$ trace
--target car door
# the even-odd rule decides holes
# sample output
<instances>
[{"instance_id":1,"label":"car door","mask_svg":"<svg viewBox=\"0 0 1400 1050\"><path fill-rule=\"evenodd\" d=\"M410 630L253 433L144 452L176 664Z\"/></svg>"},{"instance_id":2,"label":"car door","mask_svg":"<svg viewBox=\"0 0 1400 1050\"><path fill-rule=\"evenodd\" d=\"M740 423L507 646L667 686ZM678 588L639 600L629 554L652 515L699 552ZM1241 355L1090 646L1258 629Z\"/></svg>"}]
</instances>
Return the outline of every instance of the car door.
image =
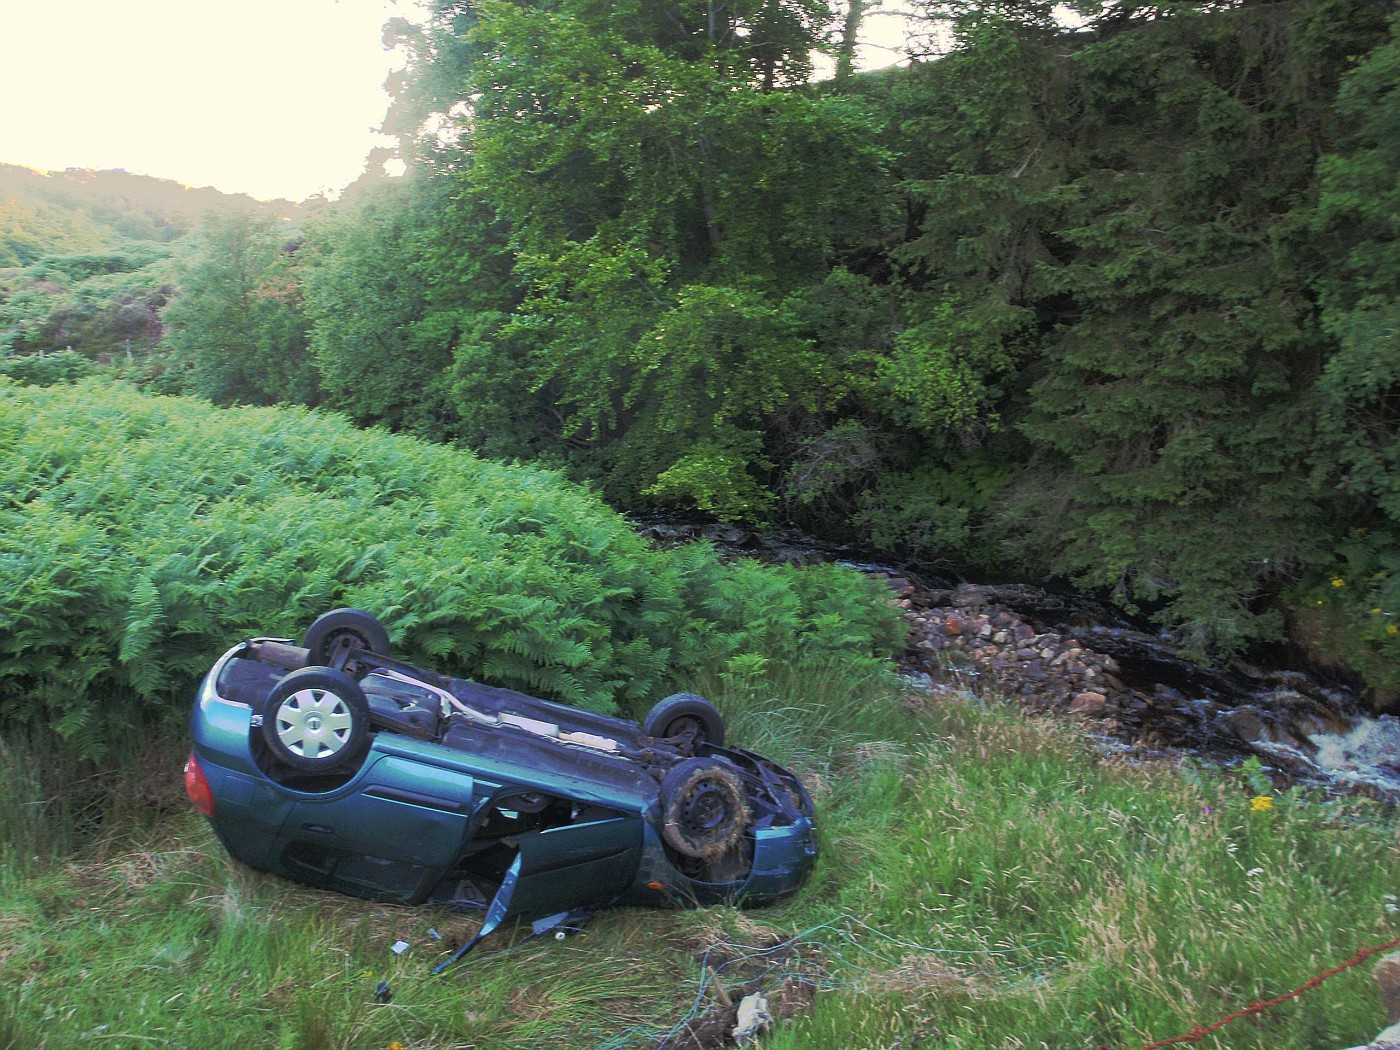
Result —
<instances>
[{"instance_id":1,"label":"car door","mask_svg":"<svg viewBox=\"0 0 1400 1050\"><path fill-rule=\"evenodd\" d=\"M372 752L367 767L347 792L298 799L283 826L281 864L292 877L354 896L419 903L459 858L474 810L475 779L465 771L426 763L415 757Z\"/></svg>"}]
</instances>

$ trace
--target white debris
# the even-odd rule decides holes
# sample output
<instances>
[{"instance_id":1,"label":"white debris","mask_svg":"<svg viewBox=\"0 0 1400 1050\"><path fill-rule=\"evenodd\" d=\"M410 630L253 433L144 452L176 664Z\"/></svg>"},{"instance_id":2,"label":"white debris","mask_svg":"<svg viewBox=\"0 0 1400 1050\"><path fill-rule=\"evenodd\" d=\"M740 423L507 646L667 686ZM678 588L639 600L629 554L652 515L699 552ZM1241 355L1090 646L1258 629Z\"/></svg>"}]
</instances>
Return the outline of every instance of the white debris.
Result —
<instances>
[{"instance_id":1,"label":"white debris","mask_svg":"<svg viewBox=\"0 0 1400 1050\"><path fill-rule=\"evenodd\" d=\"M736 1043L741 1045L757 1037L758 1032L771 1024L773 1019L769 1009L768 1000L762 992L757 992L744 997L738 1006L737 1023L731 1034Z\"/></svg>"}]
</instances>

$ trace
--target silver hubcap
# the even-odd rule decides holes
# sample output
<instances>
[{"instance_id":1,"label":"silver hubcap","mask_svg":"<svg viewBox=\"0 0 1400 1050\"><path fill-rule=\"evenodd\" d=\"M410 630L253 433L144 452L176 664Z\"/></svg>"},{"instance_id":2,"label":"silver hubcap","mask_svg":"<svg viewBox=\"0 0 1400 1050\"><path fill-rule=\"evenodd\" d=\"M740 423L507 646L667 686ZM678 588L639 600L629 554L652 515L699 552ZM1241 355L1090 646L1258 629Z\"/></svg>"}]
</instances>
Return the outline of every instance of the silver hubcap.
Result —
<instances>
[{"instance_id":1,"label":"silver hubcap","mask_svg":"<svg viewBox=\"0 0 1400 1050\"><path fill-rule=\"evenodd\" d=\"M312 759L325 759L334 755L347 745L353 721L349 708L338 695L323 689L303 689L292 694L281 703L276 713L276 731L280 740L293 754Z\"/></svg>"}]
</instances>

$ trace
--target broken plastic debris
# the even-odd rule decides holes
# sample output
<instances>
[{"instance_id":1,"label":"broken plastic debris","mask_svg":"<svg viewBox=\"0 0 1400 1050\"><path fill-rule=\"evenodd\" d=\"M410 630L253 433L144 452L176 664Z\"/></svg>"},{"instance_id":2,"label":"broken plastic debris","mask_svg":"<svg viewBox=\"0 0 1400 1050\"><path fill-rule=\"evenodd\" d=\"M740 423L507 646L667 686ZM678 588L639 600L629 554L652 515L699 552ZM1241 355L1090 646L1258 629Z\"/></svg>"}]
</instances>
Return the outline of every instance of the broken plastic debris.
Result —
<instances>
[{"instance_id":1,"label":"broken plastic debris","mask_svg":"<svg viewBox=\"0 0 1400 1050\"><path fill-rule=\"evenodd\" d=\"M761 991L745 996L740 1002L737 1013L736 1025L731 1034L736 1043L742 1044L755 1038L760 1030L771 1024L772 1018L766 996Z\"/></svg>"},{"instance_id":2,"label":"broken plastic debris","mask_svg":"<svg viewBox=\"0 0 1400 1050\"><path fill-rule=\"evenodd\" d=\"M442 935L434 928L429 928L428 933L431 938L435 941L442 941Z\"/></svg>"},{"instance_id":3,"label":"broken plastic debris","mask_svg":"<svg viewBox=\"0 0 1400 1050\"><path fill-rule=\"evenodd\" d=\"M537 920L532 923L532 930L535 935L539 935L557 927L566 921L570 912L564 911ZM562 930L556 936L562 939Z\"/></svg>"},{"instance_id":4,"label":"broken plastic debris","mask_svg":"<svg viewBox=\"0 0 1400 1050\"><path fill-rule=\"evenodd\" d=\"M467 954L473 947L490 934L502 923L509 912L509 907L520 875L522 864L522 854L517 850L515 857L487 910L485 921L478 933L454 953L450 958L434 967L433 974L439 974Z\"/></svg>"},{"instance_id":5,"label":"broken plastic debris","mask_svg":"<svg viewBox=\"0 0 1400 1050\"><path fill-rule=\"evenodd\" d=\"M391 947L391 950L396 954L401 954L410 946L408 941L400 939L395 942Z\"/></svg>"}]
</instances>

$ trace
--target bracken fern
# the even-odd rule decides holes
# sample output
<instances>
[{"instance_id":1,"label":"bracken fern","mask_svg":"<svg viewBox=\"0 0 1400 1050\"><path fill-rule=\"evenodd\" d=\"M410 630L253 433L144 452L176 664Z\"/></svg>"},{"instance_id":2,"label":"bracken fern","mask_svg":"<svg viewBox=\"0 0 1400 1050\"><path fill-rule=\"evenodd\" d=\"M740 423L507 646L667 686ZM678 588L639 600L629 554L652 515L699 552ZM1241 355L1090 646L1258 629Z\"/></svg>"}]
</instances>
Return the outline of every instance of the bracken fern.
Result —
<instances>
[{"instance_id":1,"label":"bracken fern","mask_svg":"<svg viewBox=\"0 0 1400 1050\"><path fill-rule=\"evenodd\" d=\"M791 659L816 652L824 659L872 661L896 644L898 617L879 586L841 569L765 569L748 562L724 565L708 547L654 551L595 496L548 471L484 462L467 453L377 431L360 432L339 418L300 409L217 409L195 401L152 397L100 380L37 390L0 380L0 478L0 589L0 721L49 724L83 754L98 755L128 728L183 708L199 675L232 641L258 633L295 637L319 613L343 604L369 609L384 619L399 652L410 660L598 710L636 713L704 667L750 653Z\"/></svg>"}]
</instances>

